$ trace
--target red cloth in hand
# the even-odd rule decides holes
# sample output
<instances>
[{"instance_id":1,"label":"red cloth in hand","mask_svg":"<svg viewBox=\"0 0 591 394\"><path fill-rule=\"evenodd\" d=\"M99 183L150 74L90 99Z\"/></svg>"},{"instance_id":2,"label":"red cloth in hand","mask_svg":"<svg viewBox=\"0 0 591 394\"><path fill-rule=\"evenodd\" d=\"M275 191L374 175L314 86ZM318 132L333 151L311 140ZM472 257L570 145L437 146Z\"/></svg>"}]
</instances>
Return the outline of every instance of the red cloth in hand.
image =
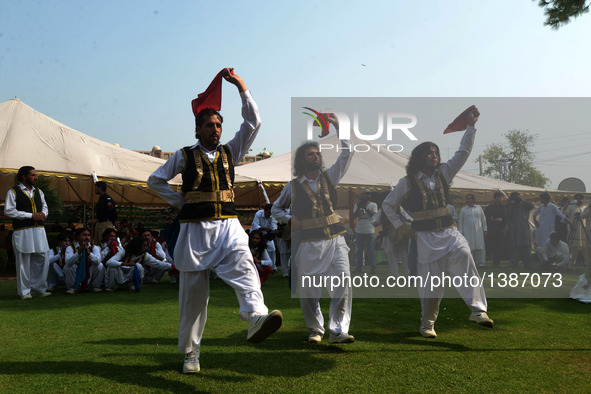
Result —
<instances>
[{"instance_id":1,"label":"red cloth in hand","mask_svg":"<svg viewBox=\"0 0 591 394\"><path fill-rule=\"evenodd\" d=\"M222 81L223 73L225 69L223 69L216 75L206 90L202 93L198 94L198 97L192 101L192 109L195 117L200 111L207 108L212 109L216 111L220 111L221 107L222 93ZM231 73L233 74L233 69L231 69Z\"/></svg>"},{"instance_id":2,"label":"red cloth in hand","mask_svg":"<svg viewBox=\"0 0 591 394\"><path fill-rule=\"evenodd\" d=\"M269 266L263 266L259 264L258 266L257 264L257 270L259 274L261 284L265 282L266 282L269 277L273 272L273 269Z\"/></svg>"},{"instance_id":3,"label":"red cloth in hand","mask_svg":"<svg viewBox=\"0 0 591 394\"><path fill-rule=\"evenodd\" d=\"M468 124L469 114L477 107L474 105L472 105L458 116L453 122L448 125L443 134L451 133L452 132L461 131L466 129Z\"/></svg>"}]
</instances>

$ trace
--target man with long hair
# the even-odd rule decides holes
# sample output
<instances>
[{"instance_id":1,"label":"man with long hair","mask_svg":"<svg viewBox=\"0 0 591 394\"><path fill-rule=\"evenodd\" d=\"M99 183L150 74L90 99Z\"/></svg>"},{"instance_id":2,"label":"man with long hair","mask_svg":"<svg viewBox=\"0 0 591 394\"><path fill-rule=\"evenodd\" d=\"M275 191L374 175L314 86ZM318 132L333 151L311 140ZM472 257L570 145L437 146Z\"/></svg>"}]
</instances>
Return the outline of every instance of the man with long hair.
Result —
<instances>
[{"instance_id":1,"label":"man with long hair","mask_svg":"<svg viewBox=\"0 0 591 394\"><path fill-rule=\"evenodd\" d=\"M434 324L438 315L440 302L444 292L444 287L425 283L429 277L440 276L447 270L454 276L479 277L468 243L455 226L447 205L449 198L449 184L468 158L474 142L475 130L474 126L480 114L476 109L469 113L466 131L462 139L459 149L447 163L441 164L439 147L431 142L424 142L413 149L406 170L407 176L401 179L392 192L387 196L382 205L384 212L398 231L403 235L411 239L416 246L418 275L423 279L423 285L418 287L421 301L422 315L420 330L421 335L427 338L436 338ZM487 302L483 288L476 286L470 286L469 282L456 288L472 312L468 319L484 326L493 327L493 321L487 317ZM401 206L413 218L411 229L405 226L399 215Z\"/></svg>"},{"instance_id":2,"label":"man with long hair","mask_svg":"<svg viewBox=\"0 0 591 394\"><path fill-rule=\"evenodd\" d=\"M289 225L296 250L292 249L292 277L299 292L301 306L309 333L308 342L320 343L325 332L324 319L320 309L319 300L321 293L321 287L303 287L302 277L351 276L348 255L349 249L343 236L346 230L340 222L336 211L336 187L348 169L352 156L348 142L342 141L342 152L333 166L325 171L319 145L315 142L304 143L296 151L294 161L294 179L285 186L278 200L273 204L272 214L278 221ZM351 316L352 290L349 283L332 289L327 289L331 298L328 328L330 332L330 343L350 343L354 341L354 337L348 333ZM335 115L330 115L329 120L338 131L338 122Z\"/></svg>"}]
</instances>

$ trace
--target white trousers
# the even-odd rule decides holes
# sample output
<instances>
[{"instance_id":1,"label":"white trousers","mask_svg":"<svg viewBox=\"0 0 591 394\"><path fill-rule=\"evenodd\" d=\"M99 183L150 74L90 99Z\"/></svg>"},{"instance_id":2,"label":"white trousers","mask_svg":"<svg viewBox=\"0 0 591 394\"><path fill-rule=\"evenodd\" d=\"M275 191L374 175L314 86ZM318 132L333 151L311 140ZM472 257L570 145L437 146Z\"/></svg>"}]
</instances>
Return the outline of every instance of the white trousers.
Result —
<instances>
[{"instance_id":1,"label":"white trousers","mask_svg":"<svg viewBox=\"0 0 591 394\"><path fill-rule=\"evenodd\" d=\"M267 251L272 262L272 266L273 271L276 271L277 270L276 263L276 249L274 241L268 241L267 244Z\"/></svg>"},{"instance_id":2,"label":"white trousers","mask_svg":"<svg viewBox=\"0 0 591 394\"><path fill-rule=\"evenodd\" d=\"M277 248L280 253L280 261L282 273L283 277L289 275L290 260L291 252L291 248L289 243L280 238L277 241Z\"/></svg>"},{"instance_id":3,"label":"white trousers","mask_svg":"<svg viewBox=\"0 0 591 394\"><path fill-rule=\"evenodd\" d=\"M290 268L291 252L286 252L288 253L282 253L280 254L282 275L285 276L289 275L290 271Z\"/></svg>"},{"instance_id":4,"label":"white trousers","mask_svg":"<svg viewBox=\"0 0 591 394\"><path fill-rule=\"evenodd\" d=\"M52 289L60 285L65 285L66 283L64 274L63 270L58 263L52 263L49 268L47 280L48 289Z\"/></svg>"},{"instance_id":5,"label":"white trousers","mask_svg":"<svg viewBox=\"0 0 591 394\"><path fill-rule=\"evenodd\" d=\"M21 253L15 247L14 249L16 266L17 286L17 293L20 297L31 294L31 291L38 293L45 293L47 289L47 279L49 268L49 256L48 252L42 253Z\"/></svg>"},{"instance_id":6,"label":"white trousers","mask_svg":"<svg viewBox=\"0 0 591 394\"><path fill-rule=\"evenodd\" d=\"M149 272L147 267L145 267L145 274L143 277L144 282L146 283L150 283L154 280L159 281L166 272L170 270L167 265L165 268L157 267L150 267L150 268Z\"/></svg>"},{"instance_id":7,"label":"white trousers","mask_svg":"<svg viewBox=\"0 0 591 394\"><path fill-rule=\"evenodd\" d=\"M447 271L446 275L453 277L462 277L466 274L468 278L475 276L480 277L476 267L468 246L467 245L456 249L439 260L428 264L418 263L418 273L425 281L427 277L432 277L437 276L441 278L444 272ZM422 328L428 329L432 329L439 313L439 306L445 290L443 286L434 286L432 290L429 282L427 285L419 288L419 295L421 300L422 316L421 324ZM476 286L472 287L468 282L456 287L458 292L472 312L487 312L487 303L484 288Z\"/></svg>"},{"instance_id":8,"label":"white trousers","mask_svg":"<svg viewBox=\"0 0 591 394\"><path fill-rule=\"evenodd\" d=\"M118 285L129 284L133 283L133 279L134 267L130 266L119 266L117 267L108 267L105 282L107 288L116 289ZM140 276L140 282L144 275L144 267L139 263L134 264L138 269Z\"/></svg>"},{"instance_id":9,"label":"white trousers","mask_svg":"<svg viewBox=\"0 0 591 394\"><path fill-rule=\"evenodd\" d=\"M187 353L195 350L199 356L202 337L207 317L207 308L210 290L209 280L210 270L180 272L179 283L179 302L180 314L178 347L180 353ZM247 322L252 313L268 314L268 309L264 303L264 298L260 288L260 280L252 259L252 255L247 245L239 245L228 254L223 260L213 268L219 277L235 290L240 305L239 318Z\"/></svg>"},{"instance_id":10,"label":"white trousers","mask_svg":"<svg viewBox=\"0 0 591 394\"><path fill-rule=\"evenodd\" d=\"M475 264L479 267L484 267L486 264L485 256L486 258L486 253L485 249L479 249L475 250L472 250L471 253L475 262Z\"/></svg>"},{"instance_id":11,"label":"white trousers","mask_svg":"<svg viewBox=\"0 0 591 394\"><path fill-rule=\"evenodd\" d=\"M351 286L344 285L333 289L327 288L331 301L329 309L329 320L328 329L333 335L338 335L342 332L348 333L351 319L352 303L352 291ZM324 317L321 310L319 302L322 288L318 287L313 287L305 289L300 289L300 301L306 325L310 333L317 333L322 335L325 333L324 322ZM349 249L344 242L336 242L336 238L330 241L335 248L332 261L327 266L325 272L320 273L316 273L312 276L326 277L324 276L336 276L340 278L344 275L350 277L350 267L348 255ZM302 261L298 266L297 274L301 279L301 276L308 275L306 268L306 263ZM295 260L299 262L301 257L298 252Z\"/></svg>"},{"instance_id":12,"label":"white trousers","mask_svg":"<svg viewBox=\"0 0 591 394\"><path fill-rule=\"evenodd\" d=\"M90 279L89 288L101 288L104 280L105 272L104 265L100 262L98 266L90 265L91 274ZM78 264L74 264L69 267L65 265L63 270L66 278L66 285L68 289L74 289L75 282Z\"/></svg>"}]
</instances>

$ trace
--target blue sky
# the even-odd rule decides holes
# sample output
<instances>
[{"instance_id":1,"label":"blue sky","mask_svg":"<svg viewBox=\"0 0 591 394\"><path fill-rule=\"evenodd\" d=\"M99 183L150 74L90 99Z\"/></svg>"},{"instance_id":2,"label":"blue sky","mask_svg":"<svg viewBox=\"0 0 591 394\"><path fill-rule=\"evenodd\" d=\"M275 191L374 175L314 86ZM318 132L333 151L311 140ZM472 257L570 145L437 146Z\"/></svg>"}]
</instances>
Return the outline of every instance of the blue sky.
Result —
<instances>
[{"instance_id":1,"label":"blue sky","mask_svg":"<svg viewBox=\"0 0 591 394\"><path fill-rule=\"evenodd\" d=\"M544 16L536 1L521 0L467 1L290 1L28 1L6 0L0 2L0 102L16 97L37 110L88 135L132 149L150 150L154 144L171 151L194 142L190 101L205 88L220 69L230 65L245 80L260 108L263 125L253 149L257 153L265 147L276 154L290 151L290 97L587 97L591 91L591 56L584 41L591 37L591 15L585 15L557 31L543 26ZM590 153L591 137L575 127L553 132L526 127L539 137L533 150L538 153L535 165L552 178L552 188L566 176L579 176L591 188ZM226 85L223 92L224 140L229 138L240 122L239 111L240 101L234 86ZM502 131L494 128L494 120L482 118L483 136L478 135L473 158L491 143L503 142ZM425 137L439 143L443 152L456 146L456 137L446 140L437 129ZM478 166L470 161L465 169L476 173Z\"/></svg>"}]
</instances>

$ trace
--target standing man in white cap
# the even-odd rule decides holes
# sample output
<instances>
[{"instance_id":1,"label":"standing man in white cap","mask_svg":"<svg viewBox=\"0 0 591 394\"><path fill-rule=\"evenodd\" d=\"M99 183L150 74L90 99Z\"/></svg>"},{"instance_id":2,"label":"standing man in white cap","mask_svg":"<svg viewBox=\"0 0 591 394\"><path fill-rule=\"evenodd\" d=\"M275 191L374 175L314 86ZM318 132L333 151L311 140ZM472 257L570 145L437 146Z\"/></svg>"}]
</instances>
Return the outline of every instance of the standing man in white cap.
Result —
<instances>
[{"instance_id":1,"label":"standing man in white cap","mask_svg":"<svg viewBox=\"0 0 591 394\"><path fill-rule=\"evenodd\" d=\"M16 262L17 286L17 293L22 300L31 299L32 293L44 297L52 294L47 291L47 278L49 270L49 248L45 231L44 223L48 215L48 208L42 191L35 187L38 178L35 168L31 166L22 166L16 175L20 185L15 186L8 190L5 201L5 215L13 219L13 245Z\"/></svg>"},{"instance_id":2,"label":"standing man in white cap","mask_svg":"<svg viewBox=\"0 0 591 394\"><path fill-rule=\"evenodd\" d=\"M281 311L268 312L263 299L260 282L248 243L248 238L239 221L234 203L234 163L239 162L249 149L257 134L261 123L257 106L243 81L230 67L221 71L205 93L217 92L218 102L212 107L201 108L199 104L202 95L192 103L195 117L197 143L180 149L163 165L148 178L148 186L170 204L180 209L180 229L174 253L175 266L180 271L179 286L180 319L179 326L179 351L185 354L183 373L196 373L200 371L199 358L201 341L205 325L209 295L209 274L212 269L228 284L235 289L240 306L239 316L242 320L249 321L247 340L255 343L260 342L280 328L282 321ZM221 104L221 77L236 86L242 100L242 114L244 121L233 139L226 144L220 144L223 118L218 111ZM172 190L167 181L182 173L183 182L181 194Z\"/></svg>"}]
</instances>

